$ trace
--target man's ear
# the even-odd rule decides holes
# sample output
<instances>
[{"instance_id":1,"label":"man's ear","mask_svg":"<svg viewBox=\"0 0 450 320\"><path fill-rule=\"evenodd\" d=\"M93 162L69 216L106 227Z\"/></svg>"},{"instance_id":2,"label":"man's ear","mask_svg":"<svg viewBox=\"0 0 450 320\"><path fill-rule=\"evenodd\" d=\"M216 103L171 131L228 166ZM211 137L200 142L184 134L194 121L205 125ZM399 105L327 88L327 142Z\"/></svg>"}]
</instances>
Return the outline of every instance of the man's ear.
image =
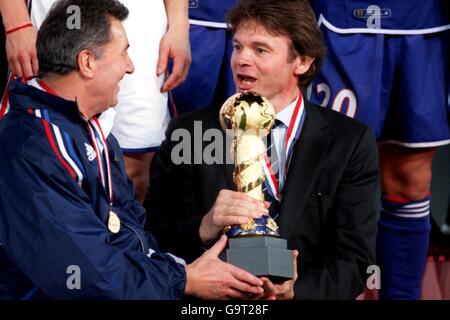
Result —
<instances>
[{"instance_id":1,"label":"man's ear","mask_svg":"<svg viewBox=\"0 0 450 320\"><path fill-rule=\"evenodd\" d=\"M295 63L296 63L296 67L295 67L294 71L297 76L299 76L306 73L308 71L315 59L314 57L306 56L297 56Z\"/></svg>"},{"instance_id":2,"label":"man's ear","mask_svg":"<svg viewBox=\"0 0 450 320\"><path fill-rule=\"evenodd\" d=\"M95 57L92 51L86 49L81 51L78 55L77 59L77 63L79 68L79 71L82 76L90 79L94 77L97 66Z\"/></svg>"}]
</instances>

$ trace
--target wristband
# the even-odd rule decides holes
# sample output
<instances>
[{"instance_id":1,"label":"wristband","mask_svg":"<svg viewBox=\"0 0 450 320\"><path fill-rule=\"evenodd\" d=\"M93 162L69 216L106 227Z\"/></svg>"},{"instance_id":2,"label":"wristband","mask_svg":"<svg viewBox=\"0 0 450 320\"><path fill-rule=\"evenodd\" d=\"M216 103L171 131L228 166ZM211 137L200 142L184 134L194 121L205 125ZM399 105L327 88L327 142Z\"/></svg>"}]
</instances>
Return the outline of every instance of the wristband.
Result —
<instances>
[{"instance_id":1,"label":"wristband","mask_svg":"<svg viewBox=\"0 0 450 320\"><path fill-rule=\"evenodd\" d=\"M25 28L32 27L33 25L32 23L29 23L22 25L6 31L5 34L8 35L12 33Z\"/></svg>"}]
</instances>

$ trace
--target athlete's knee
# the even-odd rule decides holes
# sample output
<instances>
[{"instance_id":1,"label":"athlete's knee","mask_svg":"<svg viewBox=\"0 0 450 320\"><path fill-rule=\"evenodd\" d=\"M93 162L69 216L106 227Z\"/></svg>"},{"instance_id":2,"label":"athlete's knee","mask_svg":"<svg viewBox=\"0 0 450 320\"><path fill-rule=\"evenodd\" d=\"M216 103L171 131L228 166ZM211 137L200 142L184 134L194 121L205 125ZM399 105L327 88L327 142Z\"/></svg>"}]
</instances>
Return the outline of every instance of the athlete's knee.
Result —
<instances>
[{"instance_id":1,"label":"athlete's knee","mask_svg":"<svg viewBox=\"0 0 450 320\"><path fill-rule=\"evenodd\" d=\"M414 200L421 199L429 195L432 175L432 168L431 168L434 152L434 148L420 149L413 149L396 146L385 146L380 148L380 156L381 180L383 192L387 194L407 200Z\"/></svg>"},{"instance_id":2,"label":"athlete's knee","mask_svg":"<svg viewBox=\"0 0 450 320\"><path fill-rule=\"evenodd\" d=\"M424 198L430 193L431 177L431 168L430 170L410 171L400 171L395 173L383 171L381 177L382 191L387 194L407 200L415 200Z\"/></svg>"}]
</instances>

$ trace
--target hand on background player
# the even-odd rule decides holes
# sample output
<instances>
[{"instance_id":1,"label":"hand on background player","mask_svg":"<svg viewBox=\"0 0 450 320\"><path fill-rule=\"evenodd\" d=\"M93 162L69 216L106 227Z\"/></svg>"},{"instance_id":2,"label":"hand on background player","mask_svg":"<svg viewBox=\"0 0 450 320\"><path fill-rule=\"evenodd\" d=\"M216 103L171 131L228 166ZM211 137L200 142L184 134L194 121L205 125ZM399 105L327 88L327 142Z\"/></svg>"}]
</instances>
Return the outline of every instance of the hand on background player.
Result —
<instances>
[{"instance_id":1,"label":"hand on background player","mask_svg":"<svg viewBox=\"0 0 450 320\"><path fill-rule=\"evenodd\" d=\"M157 74L158 76L167 71L167 68L169 59L173 59L173 69L169 76L166 80L161 89L162 92L170 91L179 85L186 79L191 62L192 61L189 40L189 35L188 28L180 28L172 27L174 28L169 28L167 32L161 40L159 50L159 57L157 67Z\"/></svg>"},{"instance_id":2,"label":"hand on background player","mask_svg":"<svg viewBox=\"0 0 450 320\"><path fill-rule=\"evenodd\" d=\"M9 34L6 37L6 51L9 67L13 75L20 78L25 77L31 77L37 75L39 69L36 48L37 30L33 27L28 27Z\"/></svg>"}]
</instances>

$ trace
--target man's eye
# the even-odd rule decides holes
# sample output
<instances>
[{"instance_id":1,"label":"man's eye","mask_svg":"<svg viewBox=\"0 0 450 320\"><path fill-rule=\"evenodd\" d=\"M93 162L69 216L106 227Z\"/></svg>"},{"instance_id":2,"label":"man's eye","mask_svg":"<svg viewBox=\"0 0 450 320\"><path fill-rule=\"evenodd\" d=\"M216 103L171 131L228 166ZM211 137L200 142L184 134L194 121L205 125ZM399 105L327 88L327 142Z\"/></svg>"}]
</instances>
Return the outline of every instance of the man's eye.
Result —
<instances>
[{"instance_id":1,"label":"man's eye","mask_svg":"<svg viewBox=\"0 0 450 320\"><path fill-rule=\"evenodd\" d=\"M256 50L255 51L259 54L265 53L267 51L265 49L261 48L256 48Z\"/></svg>"}]
</instances>

